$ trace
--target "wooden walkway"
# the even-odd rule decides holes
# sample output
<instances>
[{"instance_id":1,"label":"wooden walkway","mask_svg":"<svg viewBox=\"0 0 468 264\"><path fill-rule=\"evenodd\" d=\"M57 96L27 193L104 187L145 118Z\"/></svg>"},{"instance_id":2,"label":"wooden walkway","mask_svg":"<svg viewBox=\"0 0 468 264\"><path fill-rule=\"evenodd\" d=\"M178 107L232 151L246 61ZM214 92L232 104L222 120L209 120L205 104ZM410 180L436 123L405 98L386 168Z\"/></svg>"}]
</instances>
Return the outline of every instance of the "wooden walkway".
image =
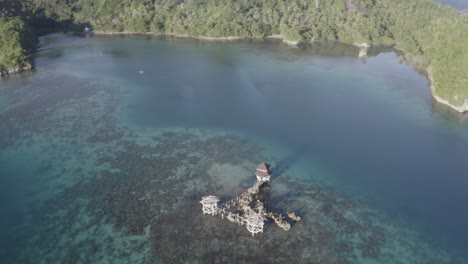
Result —
<instances>
[{"instance_id":1,"label":"wooden walkway","mask_svg":"<svg viewBox=\"0 0 468 264\"><path fill-rule=\"evenodd\" d=\"M220 205L220 208L224 208L229 209L238 205L242 199L242 194L247 191L243 191L245 192L242 192L234 198ZM256 181L251 188L248 189L247 192L251 190L251 191L255 193L258 192L259 188L261 184L257 181Z\"/></svg>"},{"instance_id":2,"label":"wooden walkway","mask_svg":"<svg viewBox=\"0 0 468 264\"><path fill-rule=\"evenodd\" d=\"M219 208L219 206L216 210L215 216L216 215L222 216L221 217L222 219L226 219L237 224L242 225L246 224L248 222L247 218L244 217L237 213L233 213L228 211L224 208Z\"/></svg>"},{"instance_id":3,"label":"wooden walkway","mask_svg":"<svg viewBox=\"0 0 468 264\"><path fill-rule=\"evenodd\" d=\"M248 221L247 217L242 216L238 213L234 213L230 211L229 210L236 207L240 205L244 195L247 192L251 193L255 193L259 191L259 188L262 183L260 183L256 181L251 188L247 189L247 190L242 192L236 197L232 199L221 204L215 208L214 215L219 215L222 219L226 219L237 224L242 225L248 224L249 220ZM241 209L243 208L238 208Z\"/></svg>"},{"instance_id":4,"label":"wooden walkway","mask_svg":"<svg viewBox=\"0 0 468 264\"><path fill-rule=\"evenodd\" d=\"M233 207L234 207L240 203L240 199L241 197L239 196L226 202L222 204L221 203L220 209L225 209L223 208L229 209Z\"/></svg>"},{"instance_id":5,"label":"wooden walkway","mask_svg":"<svg viewBox=\"0 0 468 264\"><path fill-rule=\"evenodd\" d=\"M265 225L265 221L269 218L273 220L282 228L286 231L290 230L290 225L281 214L276 214L269 211L265 202L262 198L257 196L259 194L260 188L265 182L269 182L270 175L267 169L262 170L263 167L267 167L264 162L259 166L261 174L257 174L256 175L256 180L252 186L222 204L218 204L220 200L217 196L210 195L202 197L201 201L203 214L207 214L220 217L245 227L253 236L258 233L263 233ZM234 189L230 192L237 192Z\"/></svg>"}]
</instances>

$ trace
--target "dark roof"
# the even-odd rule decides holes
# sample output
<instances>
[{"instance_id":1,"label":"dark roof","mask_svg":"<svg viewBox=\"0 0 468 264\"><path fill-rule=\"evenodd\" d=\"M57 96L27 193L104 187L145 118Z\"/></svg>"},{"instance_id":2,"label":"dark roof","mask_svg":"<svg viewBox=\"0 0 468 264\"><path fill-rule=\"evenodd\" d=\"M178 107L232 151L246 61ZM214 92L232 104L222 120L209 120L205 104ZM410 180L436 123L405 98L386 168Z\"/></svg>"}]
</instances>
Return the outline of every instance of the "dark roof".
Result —
<instances>
[{"instance_id":1,"label":"dark roof","mask_svg":"<svg viewBox=\"0 0 468 264\"><path fill-rule=\"evenodd\" d=\"M268 171L269 171L270 164L269 166L267 163L263 162L259 164L257 168L257 170Z\"/></svg>"}]
</instances>

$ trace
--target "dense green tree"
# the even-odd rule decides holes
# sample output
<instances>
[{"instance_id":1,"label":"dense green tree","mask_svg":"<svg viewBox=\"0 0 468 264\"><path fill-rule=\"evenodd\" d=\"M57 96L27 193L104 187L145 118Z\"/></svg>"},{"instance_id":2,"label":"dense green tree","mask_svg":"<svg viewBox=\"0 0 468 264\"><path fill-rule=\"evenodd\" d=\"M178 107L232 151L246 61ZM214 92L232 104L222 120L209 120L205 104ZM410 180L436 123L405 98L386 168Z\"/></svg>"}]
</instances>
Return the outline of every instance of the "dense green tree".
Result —
<instances>
[{"instance_id":1,"label":"dense green tree","mask_svg":"<svg viewBox=\"0 0 468 264\"><path fill-rule=\"evenodd\" d=\"M4 73L9 71L22 69L23 68L31 68L31 63L29 58L31 50L35 47L35 39L32 34L26 26L24 21L18 17L13 17L8 19L0 17L0 72Z\"/></svg>"}]
</instances>

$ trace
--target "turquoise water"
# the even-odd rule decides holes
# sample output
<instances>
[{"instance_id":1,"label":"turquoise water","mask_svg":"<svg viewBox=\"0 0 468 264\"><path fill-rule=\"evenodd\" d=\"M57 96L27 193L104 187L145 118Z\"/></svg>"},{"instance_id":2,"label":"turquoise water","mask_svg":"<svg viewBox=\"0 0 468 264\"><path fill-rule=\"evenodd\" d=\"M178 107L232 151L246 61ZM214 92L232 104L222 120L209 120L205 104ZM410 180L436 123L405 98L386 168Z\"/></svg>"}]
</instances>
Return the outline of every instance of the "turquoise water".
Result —
<instances>
[{"instance_id":1,"label":"turquoise water","mask_svg":"<svg viewBox=\"0 0 468 264\"><path fill-rule=\"evenodd\" d=\"M133 37L79 37L52 35L44 39L36 60L36 71L0 82L0 164L1 208L0 261L8 263L36 263L39 258L45 263L154 263L250 263L254 262L335 263L466 263L468 224L467 192L468 124L465 117L432 102L426 77L401 61L393 50L371 50L365 61L357 59L358 49L341 44L325 44L296 48L274 41L207 42L184 39ZM253 182L252 169L263 159L273 165L271 205L279 211L296 210L304 219L286 233L271 225L260 238L250 238L242 227L202 216L198 201L202 195L214 194L227 198Z\"/></svg>"}]
</instances>

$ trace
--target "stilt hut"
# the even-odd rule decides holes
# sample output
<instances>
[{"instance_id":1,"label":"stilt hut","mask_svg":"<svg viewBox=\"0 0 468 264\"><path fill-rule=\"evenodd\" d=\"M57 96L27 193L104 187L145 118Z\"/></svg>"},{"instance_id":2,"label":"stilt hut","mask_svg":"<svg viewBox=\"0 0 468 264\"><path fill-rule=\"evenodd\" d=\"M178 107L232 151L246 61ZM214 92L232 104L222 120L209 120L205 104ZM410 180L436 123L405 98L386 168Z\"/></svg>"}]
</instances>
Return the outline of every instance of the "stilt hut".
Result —
<instances>
[{"instance_id":1,"label":"stilt hut","mask_svg":"<svg viewBox=\"0 0 468 264\"><path fill-rule=\"evenodd\" d=\"M261 183L269 182L270 181L271 173L269 169L270 167L271 166L264 162L259 164L256 170L256 177L258 182Z\"/></svg>"},{"instance_id":2,"label":"stilt hut","mask_svg":"<svg viewBox=\"0 0 468 264\"><path fill-rule=\"evenodd\" d=\"M212 195L208 196L202 197L202 200L199 202L202 204L202 208L203 214L205 214L216 215L218 211L218 203L220 200L217 196L213 196Z\"/></svg>"},{"instance_id":3,"label":"stilt hut","mask_svg":"<svg viewBox=\"0 0 468 264\"><path fill-rule=\"evenodd\" d=\"M264 223L265 220L266 222L266 218L262 215L260 214L251 214L246 220L246 227L247 229L252 235L253 236L258 233L263 233Z\"/></svg>"}]
</instances>

